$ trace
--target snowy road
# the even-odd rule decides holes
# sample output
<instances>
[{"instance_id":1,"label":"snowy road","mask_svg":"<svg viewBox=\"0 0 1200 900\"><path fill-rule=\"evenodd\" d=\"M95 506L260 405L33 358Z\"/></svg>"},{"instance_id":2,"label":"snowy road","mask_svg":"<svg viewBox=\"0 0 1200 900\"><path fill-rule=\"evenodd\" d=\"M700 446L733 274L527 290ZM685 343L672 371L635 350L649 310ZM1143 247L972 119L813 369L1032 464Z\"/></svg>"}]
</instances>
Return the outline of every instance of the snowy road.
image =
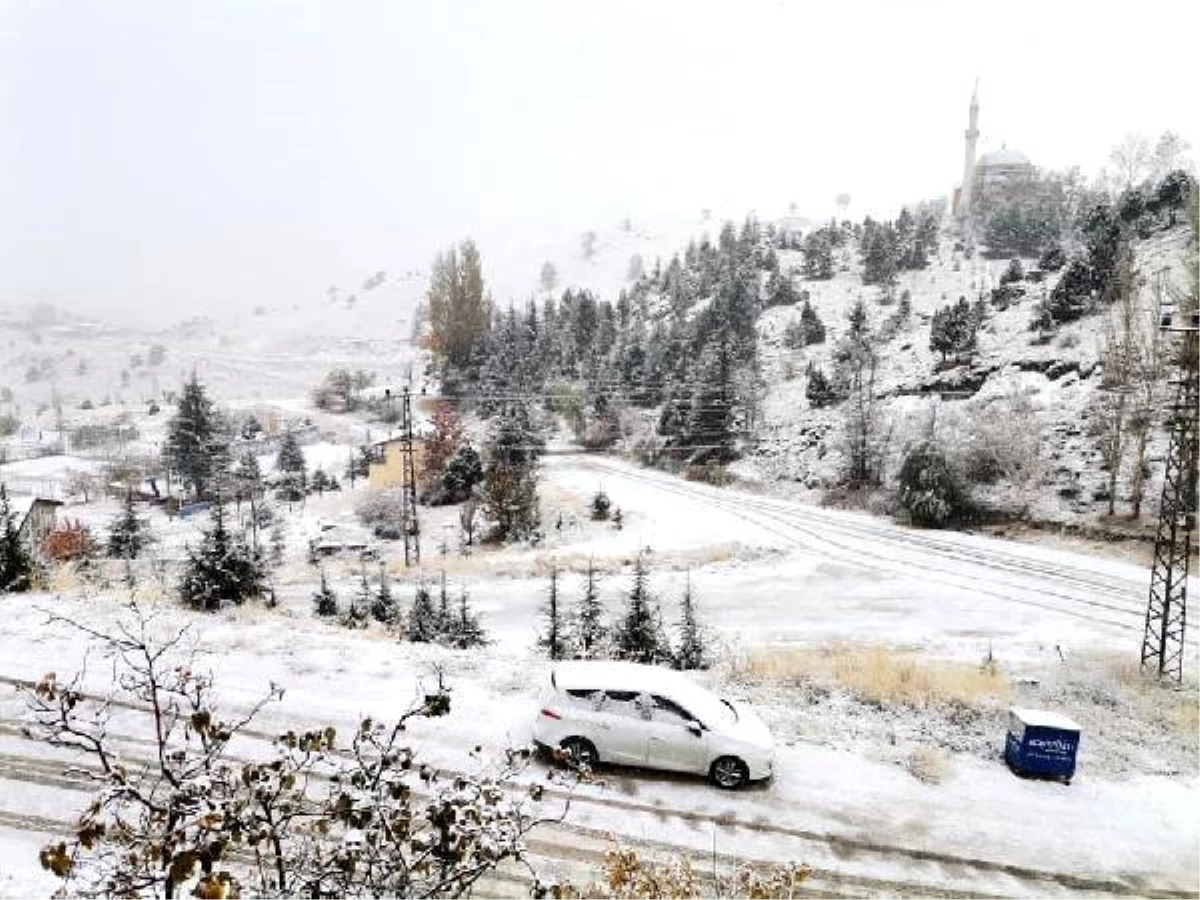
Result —
<instances>
[{"instance_id":1,"label":"snowy road","mask_svg":"<svg viewBox=\"0 0 1200 900\"><path fill-rule=\"evenodd\" d=\"M853 619L855 633L869 639L873 630L890 640L961 654L961 637L978 636L1020 652L1034 646L1108 645L1125 649L1140 646L1149 580L1148 570L1132 564L961 533L914 531L878 518L685 482L678 478L601 457L548 461L550 476L581 491L602 482L610 495L636 510L644 510L660 523L649 540L662 536L670 546L673 522L708 521L710 530L786 550L788 554L764 574L774 581L777 603L765 609L757 603L746 610L749 626L765 611L796 622L795 636L777 628L777 638L809 639L826 628L828 616ZM756 590L766 587L739 570L732 578L739 587ZM1188 622L1189 665L1196 661L1196 624ZM874 622L856 613L868 611L872 600L883 601ZM908 619L899 635L891 626L896 619ZM712 579L706 579L706 590L713 592Z\"/></svg>"},{"instance_id":2,"label":"snowy road","mask_svg":"<svg viewBox=\"0 0 1200 900\"><path fill-rule=\"evenodd\" d=\"M779 748L776 781L731 796L698 780L642 772L604 771L601 784L582 786L572 801L569 823L539 833L536 854L551 869L580 880L614 838L651 849L806 862L817 870L813 888L831 895L1196 896L1200 785L1194 775L1099 778L1084 767L1072 786L1017 780L995 761L964 756L943 784L924 784L890 761L800 739ZM627 516L624 530L606 528L526 554L526 563L546 553L621 563L649 545L656 591L670 596L690 567L706 619L732 645L876 641L974 661L989 650L1014 670L1063 646L1137 653L1147 575L1126 563L957 534L910 532L885 521L686 482L605 458L561 456L545 459L546 482L563 498L588 498L600 484ZM167 623L194 623L228 706L245 708L272 680L288 687L287 697L257 722L259 745L287 726L333 724L345 733L361 715L390 716L406 703L432 663L444 665L455 695L452 715L410 734L422 757L449 772L472 766L466 749L478 744L491 754L527 741L530 718L548 664L531 648L546 584L542 578L489 574L460 574L496 642L487 653L461 653L392 641L380 632L349 632L311 619L306 590L272 614L254 608L198 617L169 602L162 607ZM51 889L36 870L36 835L63 829L83 803L77 777L62 775L63 762L20 736L21 703L11 691L13 681L77 667L83 651L75 633L45 624L39 605L103 624L120 613L119 597L5 597L6 629L0 661L0 895ZM125 710L117 729L136 755L141 713ZM604 595L612 610L625 579L610 575Z\"/></svg>"}]
</instances>

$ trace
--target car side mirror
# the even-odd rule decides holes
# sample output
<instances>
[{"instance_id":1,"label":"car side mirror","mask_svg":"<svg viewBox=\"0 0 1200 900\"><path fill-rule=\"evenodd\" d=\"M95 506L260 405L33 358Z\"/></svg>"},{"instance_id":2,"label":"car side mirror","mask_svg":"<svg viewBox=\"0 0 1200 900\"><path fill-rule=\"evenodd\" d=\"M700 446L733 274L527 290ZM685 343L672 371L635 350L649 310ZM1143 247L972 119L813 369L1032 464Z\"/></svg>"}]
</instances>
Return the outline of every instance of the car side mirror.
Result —
<instances>
[{"instance_id":1,"label":"car side mirror","mask_svg":"<svg viewBox=\"0 0 1200 900\"><path fill-rule=\"evenodd\" d=\"M704 729L701 723L694 720L692 720L687 723L686 727L694 736L699 737L701 736Z\"/></svg>"}]
</instances>

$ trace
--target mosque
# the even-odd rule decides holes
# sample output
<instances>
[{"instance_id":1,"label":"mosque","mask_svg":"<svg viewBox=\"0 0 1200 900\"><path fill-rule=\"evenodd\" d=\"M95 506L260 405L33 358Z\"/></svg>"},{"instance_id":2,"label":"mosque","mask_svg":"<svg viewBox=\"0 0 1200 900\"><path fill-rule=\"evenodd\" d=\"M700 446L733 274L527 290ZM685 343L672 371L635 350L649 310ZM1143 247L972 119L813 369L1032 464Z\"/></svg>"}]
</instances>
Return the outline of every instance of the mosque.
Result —
<instances>
[{"instance_id":1,"label":"mosque","mask_svg":"<svg viewBox=\"0 0 1200 900\"><path fill-rule=\"evenodd\" d=\"M969 113L969 126L965 133L965 153L962 182L953 190L952 207L955 218L966 225L982 221L990 211L1016 198L1036 180L1037 169L1024 154L1003 146L976 159L978 135L978 87L977 82L971 98Z\"/></svg>"}]
</instances>

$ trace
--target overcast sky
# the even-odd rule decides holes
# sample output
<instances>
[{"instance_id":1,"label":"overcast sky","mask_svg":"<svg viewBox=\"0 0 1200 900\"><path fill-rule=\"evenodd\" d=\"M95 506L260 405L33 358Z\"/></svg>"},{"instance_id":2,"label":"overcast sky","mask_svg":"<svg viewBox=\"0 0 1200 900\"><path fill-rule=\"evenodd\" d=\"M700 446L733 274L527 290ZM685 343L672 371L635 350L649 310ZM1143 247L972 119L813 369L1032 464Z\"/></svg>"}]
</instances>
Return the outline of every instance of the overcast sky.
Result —
<instances>
[{"instance_id":1,"label":"overcast sky","mask_svg":"<svg viewBox=\"0 0 1200 900\"><path fill-rule=\"evenodd\" d=\"M488 234L544 236L657 213L692 213L704 207L774 216L795 200L807 214L826 216L838 191L851 193L855 209L892 214L902 202L948 193L960 172L967 105L973 80L980 77L982 150L1006 142L1049 169L1075 164L1094 172L1125 132L1173 130L1198 142L1194 63L1195 3L915 2L515 2L219 2L0 0L0 304L44 299L81 313L142 309L155 319L319 296L330 283L355 283L368 271L425 263L435 247L475 234L486 258Z\"/></svg>"}]
</instances>

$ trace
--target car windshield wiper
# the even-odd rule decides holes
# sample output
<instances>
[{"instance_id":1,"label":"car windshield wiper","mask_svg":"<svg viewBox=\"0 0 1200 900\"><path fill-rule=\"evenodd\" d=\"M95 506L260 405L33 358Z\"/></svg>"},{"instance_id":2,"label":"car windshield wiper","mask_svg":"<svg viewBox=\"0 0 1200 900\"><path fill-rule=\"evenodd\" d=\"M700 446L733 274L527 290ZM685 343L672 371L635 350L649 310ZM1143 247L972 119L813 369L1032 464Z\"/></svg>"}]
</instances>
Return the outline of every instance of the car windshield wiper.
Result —
<instances>
[{"instance_id":1,"label":"car windshield wiper","mask_svg":"<svg viewBox=\"0 0 1200 900\"><path fill-rule=\"evenodd\" d=\"M738 714L736 709L728 700L724 698L720 698L722 703L723 703L730 709L733 714L735 722L739 720Z\"/></svg>"}]
</instances>

